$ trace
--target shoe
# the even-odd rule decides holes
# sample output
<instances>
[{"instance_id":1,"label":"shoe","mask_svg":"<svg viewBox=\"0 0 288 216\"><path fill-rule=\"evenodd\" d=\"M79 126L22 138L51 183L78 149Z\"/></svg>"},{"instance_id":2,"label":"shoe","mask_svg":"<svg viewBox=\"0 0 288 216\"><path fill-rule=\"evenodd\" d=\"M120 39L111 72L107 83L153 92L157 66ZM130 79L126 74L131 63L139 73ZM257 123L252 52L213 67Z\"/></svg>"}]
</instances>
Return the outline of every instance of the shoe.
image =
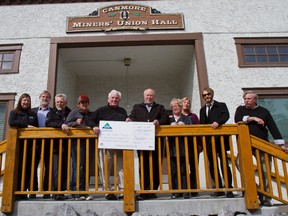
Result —
<instances>
[{"instance_id":1,"label":"shoe","mask_svg":"<svg viewBox=\"0 0 288 216\"><path fill-rule=\"evenodd\" d=\"M178 193L174 193L171 195L171 199L176 199L180 197Z\"/></svg>"},{"instance_id":2,"label":"shoe","mask_svg":"<svg viewBox=\"0 0 288 216\"><path fill-rule=\"evenodd\" d=\"M73 199L76 201L82 201L86 200L86 197L84 195L80 195L80 196Z\"/></svg>"},{"instance_id":3,"label":"shoe","mask_svg":"<svg viewBox=\"0 0 288 216\"><path fill-rule=\"evenodd\" d=\"M51 195L50 197L50 194L44 194L42 198L45 199L50 199Z\"/></svg>"},{"instance_id":4,"label":"shoe","mask_svg":"<svg viewBox=\"0 0 288 216\"><path fill-rule=\"evenodd\" d=\"M262 206L271 207L272 205L270 201L268 200L262 200L261 203Z\"/></svg>"},{"instance_id":5,"label":"shoe","mask_svg":"<svg viewBox=\"0 0 288 216\"><path fill-rule=\"evenodd\" d=\"M124 199L124 195L123 194L119 194L118 197L119 200L123 200Z\"/></svg>"},{"instance_id":6,"label":"shoe","mask_svg":"<svg viewBox=\"0 0 288 216\"><path fill-rule=\"evenodd\" d=\"M216 197L225 196L225 192L215 192L211 194L212 197Z\"/></svg>"},{"instance_id":7,"label":"shoe","mask_svg":"<svg viewBox=\"0 0 288 216\"><path fill-rule=\"evenodd\" d=\"M29 199L35 199L36 198L36 194L30 194L29 197Z\"/></svg>"},{"instance_id":8,"label":"shoe","mask_svg":"<svg viewBox=\"0 0 288 216\"><path fill-rule=\"evenodd\" d=\"M157 195L155 194L146 194L148 195L148 199L156 199L157 197Z\"/></svg>"},{"instance_id":9,"label":"shoe","mask_svg":"<svg viewBox=\"0 0 288 216\"><path fill-rule=\"evenodd\" d=\"M67 197L63 194L58 194L52 197L54 200L65 200L69 198Z\"/></svg>"},{"instance_id":10,"label":"shoe","mask_svg":"<svg viewBox=\"0 0 288 216\"><path fill-rule=\"evenodd\" d=\"M28 200L28 199L27 195L16 195L15 200L16 198L16 201L20 200L18 201L23 200Z\"/></svg>"},{"instance_id":11,"label":"shoe","mask_svg":"<svg viewBox=\"0 0 288 216\"><path fill-rule=\"evenodd\" d=\"M95 199L93 198L95 197L88 195L86 196L85 196L87 201L91 200Z\"/></svg>"},{"instance_id":12,"label":"shoe","mask_svg":"<svg viewBox=\"0 0 288 216\"><path fill-rule=\"evenodd\" d=\"M183 197L185 198L183 199L190 199L191 198L191 194L189 193L184 193Z\"/></svg>"},{"instance_id":13,"label":"shoe","mask_svg":"<svg viewBox=\"0 0 288 216\"><path fill-rule=\"evenodd\" d=\"M200 195L196 192L189 193L191 194L191 197L198 197Z\"/></svg>"},{"instance_id":14,"label":"shoe","mask_svg":"<svg viewBox=\"0 0 288 216\"><path fill-rule=\"evenodd\" d=\"M234 198L235 197L233 193L234 192L227 192L226 195L227 198Z\"/></svg>"},{"instance_id":15,"label":"shoe","mask_svg":"<svg viewBox=\"0 0 288 216\"><path fill-rule=\"evenodd\" d=\"M108 200L117 200L117 197L113 194L108 194L104 196L106 197L105 198Z\"/></svg>"},{"instance_id":16,"label":"shoe","mask_svg":"<svg viewBox=\"0 0 288 216\"><path fill-rule=\"evenodd\" d=\"M136 196L136 200L140 200L139 201L148 199L146 194L140 194Z\"/></svg>"}]
</instances>

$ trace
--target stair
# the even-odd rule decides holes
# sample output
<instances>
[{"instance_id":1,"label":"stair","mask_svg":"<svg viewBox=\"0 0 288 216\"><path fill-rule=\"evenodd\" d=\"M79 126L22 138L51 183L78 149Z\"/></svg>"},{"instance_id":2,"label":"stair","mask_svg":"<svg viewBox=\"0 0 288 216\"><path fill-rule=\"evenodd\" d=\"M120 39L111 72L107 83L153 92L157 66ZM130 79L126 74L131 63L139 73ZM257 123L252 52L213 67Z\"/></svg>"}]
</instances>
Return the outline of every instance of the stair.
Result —
<instances>
[{"instance_id":1,"label":"stair","mask_svg":"<svg viewBox=\"0 0 288 216\"><path fill-rule=\"evenodd\" d=\"M207 216L217 215L222 216L245 215L266 216L277 215L285 216L288 211L288 206L282 205L275 205L271 207L262 207L256 211L250 213L245 207L245 201L243 197L237 194L234 198L228 198L224 197L214 198L207 194L202 194L198 197L189 199L180 198L172 201L169 196L165 195L159 195L157 199L141 201L136 201L136 211L130 215L137 216L149 216L147 215L156 216L166 216L170 215L177 216L177 215L186 216L196 215ZM103 195L94 195L94 200L90 201L74 201L72 197L64 201L55 201L51 199L42 199L42 196L32 200L18 201L15 203L14 212L8 216L69 216L73 215L82 216L102 215L109 216L109 215L118 216L126 215L123 211L123 200L109 201L106 200ZM0 213L0 216L5 215Z\"/></svg>"}]
</instances>

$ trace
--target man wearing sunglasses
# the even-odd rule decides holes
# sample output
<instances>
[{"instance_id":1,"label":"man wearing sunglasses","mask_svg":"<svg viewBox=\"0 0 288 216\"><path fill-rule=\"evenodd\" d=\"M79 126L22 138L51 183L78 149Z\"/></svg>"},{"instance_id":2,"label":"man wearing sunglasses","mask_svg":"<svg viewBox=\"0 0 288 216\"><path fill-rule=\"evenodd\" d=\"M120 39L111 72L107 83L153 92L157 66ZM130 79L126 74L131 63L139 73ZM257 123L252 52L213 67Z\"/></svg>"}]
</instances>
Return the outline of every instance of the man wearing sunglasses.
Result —
<instances>
[{"instance_id":1,"label":"man wearing sunglasses","mask_svg":"<svg viewBox=\"0 0 288 216\"><path fill-rule=\"evenodd\" d=\"M213 129L216 129L227 122L229 118L229 112L227 107L225 103L217 101L213 99L214 95L214 89L207 87L202 90L202 97L205 101L205 105L200 109L200 124L210 124ZM224 143L225 149L225 153L224 157L226 158L226 163L223 168L223 163L224 163L222 155L221 146L221 136L215 136L215 142L216 156L218 156L220 160L222 175L224 172L224 168L226 169L227 177L228 181L228 185L225 185L226 188L233 188L232 183L232 175L231 170L228 164L227 155L226 151L230 151L229 144L229 136L223 136ZM211 176L215 184L215 177L214 168L216 165L217 171L216 175L218 176L219 188L224 188L219 170L219 166L218 162L214 164L213 156L212 143L212 137L206 137L207 156L209 161L209 168ZM221 191L220 192L216 192L211 195L214 197L224 196L225 192ZM226 193L226 197L231 198L235 195L230 191ZM214 186L218 188L218 184ZM223 178L224 180L224 175Z\"/></svg>"}]
</instances>

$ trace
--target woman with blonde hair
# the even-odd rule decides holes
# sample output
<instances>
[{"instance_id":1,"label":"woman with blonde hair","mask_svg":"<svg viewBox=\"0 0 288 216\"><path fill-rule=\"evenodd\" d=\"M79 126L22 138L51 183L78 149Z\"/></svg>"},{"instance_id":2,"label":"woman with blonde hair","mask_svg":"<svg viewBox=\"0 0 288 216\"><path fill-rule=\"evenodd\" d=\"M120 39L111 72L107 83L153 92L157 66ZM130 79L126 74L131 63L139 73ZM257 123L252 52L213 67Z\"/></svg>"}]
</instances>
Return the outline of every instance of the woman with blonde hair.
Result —
<instances>
[{"instance_id":1,"label":"woman with blonde hair","mask_svg":"<svg viewBox=\"0 0 288 216\"><path fill-rule=\"evenodd\" d=\"M180 161L180 170L181 171L177 170L177 160L179 160L179 158L177 158L176 139L177 137L168 137L169 143L170 155L171 171L172 185L172 189L187 189L186 167L184 139L184 137L178 137L179 148L178 151L179 151ZM182 114L182 101L179 99L173 98L170 104L171 109L173 114L169 116L169 120L170 124L175 126L179 125L183 125L192 124L192 120L189 117ZM174 193L171 195L171 199L176 199L183 195L178 193ZM180 171L181 177L181 182L182 188L179 188L179 184L177 175ZM184 199L188 199L191 197L190 193L183 193ZM188 145L190 146L192 139L188 139Z\"/></svg>"},{"instance_id":2,"label":"woman with blonde hair","mask_svg":"<svg viewBox=\"0 0 288 216\"><path fill-rule=\"evenodd\" d=\"M196 114L191 112L191 99L188 97L183 97L181 100L183 104L182 110L182 114L186 115L187 116L192 120L192 124L200 124L200 121L197 115ZM195 160L193 148L190 147L189 155L190 167L191 171L190 172L190 180L192 189L196 189L197 188L195 172L196 167L195 166ZM202 150L202 144L201 137L197 137L197 141L198 157L199 159L199 155ZM194 192L190 194L190 195L195 197L198 196L198 192Z\"/></svg>"}]
</instances>

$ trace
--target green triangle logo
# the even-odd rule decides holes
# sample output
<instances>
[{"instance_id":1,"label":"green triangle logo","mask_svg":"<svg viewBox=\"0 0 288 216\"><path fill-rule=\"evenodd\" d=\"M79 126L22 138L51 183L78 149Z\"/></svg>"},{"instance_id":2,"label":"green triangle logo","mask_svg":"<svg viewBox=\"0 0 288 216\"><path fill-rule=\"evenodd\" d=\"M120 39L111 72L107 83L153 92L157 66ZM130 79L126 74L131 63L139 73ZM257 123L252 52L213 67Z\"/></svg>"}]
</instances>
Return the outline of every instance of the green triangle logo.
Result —
<instances>
[{"instance_id":1,"label":"green triangle logo","mask_svg":"<svg viewBox=\"0 0 288 216\"><path fill-rule=\"evenodd\" d=\"M102 128L103 129L112 129L112 127L108 124L110 123L106 123Z\"/></svg>"}]
</instances>

